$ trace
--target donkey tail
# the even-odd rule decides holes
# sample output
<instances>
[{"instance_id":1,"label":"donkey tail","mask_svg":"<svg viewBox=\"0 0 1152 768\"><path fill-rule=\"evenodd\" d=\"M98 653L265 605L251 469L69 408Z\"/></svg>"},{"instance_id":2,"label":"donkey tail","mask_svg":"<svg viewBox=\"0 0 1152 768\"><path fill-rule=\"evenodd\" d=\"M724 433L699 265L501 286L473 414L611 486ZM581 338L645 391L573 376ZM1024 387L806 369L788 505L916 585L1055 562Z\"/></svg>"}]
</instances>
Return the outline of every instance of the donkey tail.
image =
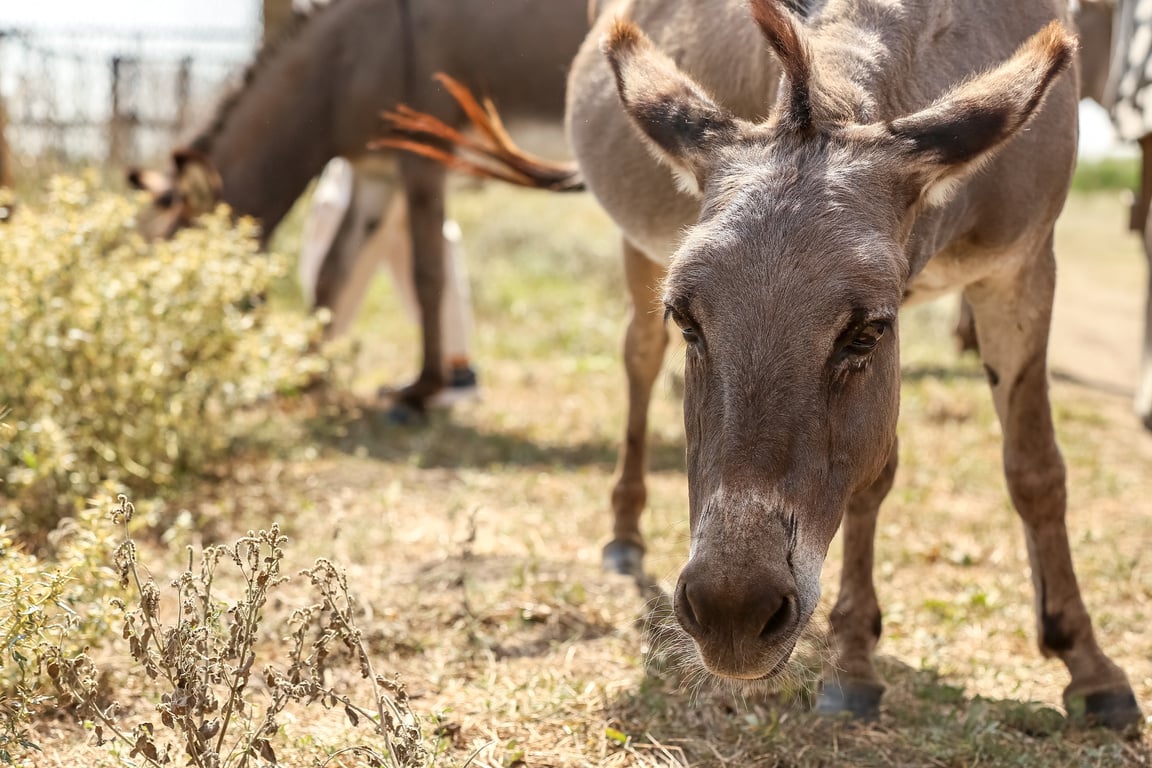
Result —
<instances>
[{"instance_id":1,"label":"donkey tail","mask_svg":"<svg viewBox=\"0 0 1152 768\"><path fill-rule=\"evenodd\" d=\"M391 148L410 152L433 160L451 169L482 178L495 178L515 185L560 192L583 191L586 187L576 164L551 161L536 156L516 146L505 129L494 104L486 98L481 104L463 84L442 72L435 76L460 106L476 131L476 136L466 135L437 118L404 105L382 114L390 127L390 133L369 143L371 149Z\"/></svg>"}]
</instances>

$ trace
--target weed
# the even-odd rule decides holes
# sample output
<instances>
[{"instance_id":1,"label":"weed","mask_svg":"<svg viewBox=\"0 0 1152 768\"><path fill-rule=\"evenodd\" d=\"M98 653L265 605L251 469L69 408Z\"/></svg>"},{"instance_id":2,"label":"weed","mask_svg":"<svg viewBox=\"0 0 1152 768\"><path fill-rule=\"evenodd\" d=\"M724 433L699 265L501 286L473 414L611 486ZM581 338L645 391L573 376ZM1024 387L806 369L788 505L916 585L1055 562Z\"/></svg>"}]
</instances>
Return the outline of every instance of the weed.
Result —
<instances>
[{"instance_id":1,"label":"weed","mask_svg":"<svg viewBox=\"0 0 1152 768\"><path fill-rule=\"evenodd\" d=\"M28 722L53 700L36 668L43 647L78 648L99 644L108 627L102 604L117 589L111 571L101 565L112 550L106 528L97 524L98 511L92 508L64 521L49 537L52 557L45 559L29 553L0 526L0 763L9 764L19 753L38 749L28 730Z\"/></svg>"},{"instance_id":2,"label":"weed","mask_svg":"<svg viewBox=\"0 0 1152 768\"><path fill-rule=\"evenodd\" d=\"M231 546L209 546L198 557L189 549L187 566L171 583L175 606L165 606L161 591L152 578L142 578L137 546L128 530L134 506L122 495L112 515L125 534L114 558L121 584L132 591L131 601L115 601L123 615L122 634L138 667L163 690L156 707L163 732L149 719L128 727L119 721L117 702L101 703L100 671L87 653L69 655L57 647L48 647L42 659L43 669L56 686L59 703L74 705L80 718L92 722L97 743L112 742L129 749L128 756L156 766L172 763L181 750L196 768L240 768L252 764L277 762L273 739L279 729L279 717L291 703L341 709L351 724L370 723L386 744L383 754L364 744L347 748L337 754L365 756L372 765L412 768L426 764L427 755L417 717L411 712L403 683L375 672L354 618L355 604L344 575L328 560L319 560L303 574L320 597L317 603L293 611L288 623L291 629L285 664L262 663L258 644L270 595L289 579L282 573L286 540L275 523L267 530L250 532ZM371 704L366 706L324 682L327 666L341 646L351 655L371 690ZM222 600L214 591L220 568L231 565L244 584L244 595L236 601Z\"/></svg>"}]
</instances>

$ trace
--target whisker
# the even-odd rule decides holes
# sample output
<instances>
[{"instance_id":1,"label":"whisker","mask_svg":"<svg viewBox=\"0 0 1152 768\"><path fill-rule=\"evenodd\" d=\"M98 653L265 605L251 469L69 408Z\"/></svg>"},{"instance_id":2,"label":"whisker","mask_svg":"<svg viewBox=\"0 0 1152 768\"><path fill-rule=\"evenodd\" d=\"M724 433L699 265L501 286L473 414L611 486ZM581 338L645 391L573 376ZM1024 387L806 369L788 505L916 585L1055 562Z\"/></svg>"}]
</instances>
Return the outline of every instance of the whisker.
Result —
<instances>
[{"instance_id":1,"label":"whisker","mask_svg":"<svg viewBox=\"0 0 1152 768\"><path fill-rule=\"evenodd\" d=\"M644 632L646 667L649 673L672 681L697 706L709 691L723 692L734 697L738 705L746 709L751 708L757 700L772 696L791 702L811 702L818 692L821 679L827 675L834 679L837 673L835 641L829 628L830 607L822 602L801 628L797 626L781 645L790 648L788 659L778 674L767 680L736 680L715 675L704 666L695 642L676 620L671 595L657 585L648 585L654 592L647 600L639 622ZM771 668L783 661L785 657L783 652L767 666Z\"/></svg>"}]
</instances>

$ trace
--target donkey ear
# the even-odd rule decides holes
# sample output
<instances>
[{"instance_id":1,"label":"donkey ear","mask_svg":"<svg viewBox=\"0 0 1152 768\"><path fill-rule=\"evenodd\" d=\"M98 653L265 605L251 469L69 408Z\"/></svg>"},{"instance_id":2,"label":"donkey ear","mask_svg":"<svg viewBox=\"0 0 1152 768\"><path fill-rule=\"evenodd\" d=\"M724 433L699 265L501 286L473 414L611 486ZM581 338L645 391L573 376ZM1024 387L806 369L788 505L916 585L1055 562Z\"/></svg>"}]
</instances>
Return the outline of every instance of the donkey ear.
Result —
<instances>
[{"instance_id":1,"label":"donkey ear","mask_svg":"<svg viewBox=\"0 0 1152 768\"><path fill-rule=\"evenodd\" d=\"M752 0L751 7L753 17L772 48L787 78L786 88L787 98L781 119L790 129L803 131L811 127L813 122L811 96L812 71L805 34L803 29L786 5L786 0Z\"/></svg>"},{"instance_id":2,"label":"donkey ear","mask_svg":"<svg viewBox=\"0 0 1152 768\"><path fill-rule=\"evenodd\" d=\"M177 173L177 186L182 197L197 214L211 210L220 199L222 188L222 182L219 174L209 159L201 153L189 150L175 150L172 157Z\"/></svg>"},{"instance_id":3,"label":"donkey ear","mask_svg":"<svg viewBox=\"0 0 1152 768\"><path fill-rule=\"evenodd\" d=\"M1059 21L1053 21L1025 42L1012 57L1002 64L957 86L924 110L896 120L886 126L888 136L896 139L907 155L922 186L921 198L931 205L942 205L948 201L960 183L994 155L997 150L1020 131L1039 110L1053 83L1072 62L1076 51L1076 40Z\"/></svg>"},{"instance_id":4,"label":"donkey ear","mask_svg":"<svg viewBox=\"0 0 1152 768\"><path fill-rule=\"evenodd\" d=\"M699 197L712 164L713 151L739 139L740 127L736 118L716 104L703 88L679 70L673 61L657 49L634 23L617 18L603 44L603 48L615 74L619 96L628 115L646 137L656 156L670 165L682 190Z\"/></svg>"}]
</instances>

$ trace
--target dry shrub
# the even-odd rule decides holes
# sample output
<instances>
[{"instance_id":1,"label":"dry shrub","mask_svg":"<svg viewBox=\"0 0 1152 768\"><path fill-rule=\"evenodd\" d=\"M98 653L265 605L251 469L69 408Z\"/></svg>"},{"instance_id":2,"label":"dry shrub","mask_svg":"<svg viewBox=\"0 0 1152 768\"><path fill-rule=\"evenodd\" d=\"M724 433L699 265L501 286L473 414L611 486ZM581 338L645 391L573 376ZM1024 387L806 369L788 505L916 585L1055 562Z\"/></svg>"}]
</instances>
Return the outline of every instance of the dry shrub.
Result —
<instances>
[{"instance_id":1,"label":"dry shrub","mask_svg":"<svg viewBox=\"0 0 1152 768\"><path fill-rule=\"evenodd\" d=\"M312 385L332 369L328 360L316 352L322 324L317 318L275 313L261 298L288 266L283 258L258 252L255 224L244 219L234 223L223 207L168 242L146 243L135 230L135 202L96 187L94 177L52 179L47 197L37 208L22 207L0 234L0 402L10 408L16 435L0 448L0 491L10 499L5 518L23 531L50 530L61 515L83 507L83 500L106 480L147 495L186 472L199 470L225 457L243 429L236 414L256 403Z\"/></svg>"},{"instance_id":2,"label":"dry shrub","mask_svg":"<svg viewBox=\"0 0 1152 768\"><path fill-rule=\"evenodd\" d=\"M268 604L288 578L282 570L286 540L275 523L268 530L250 531L230 546L208 546L197 557L189 547L187 567L169 584L170 591L162 590L138 559L138 549L128 530L135 509L122 495L112 513L124 536L113 557L118 575L130 597L113 601L122 616L120 636L126 640L137 670L156 683L161 692L156 707L158 723L149 718L130 726L120 721L117 703L102 704L100 669L88 655L48 646L41 665L56 687L58 704L74 706L80 717L92 723L98 744L107 742L130 750L128 757L148 766L184 764L205 768L226 768L277 762L275 743L281 715L289 705L314 705L336 711L354 726L364 723L379 737L383 750L363 744L346 747L329 758L360 758L365 764L390 768L423 768L429 759L417 716L410 710L404 685L375 671L355 618L358 611L343 572L325 559L304 572L318 600L293 611L287 627L289 650L260 645ZM358 698L326 681L330 667L343 657L355 664L368 689ZM239 575L243 593L237 598L224 599L216 582L225 569Z\"/></svg>"},{"instance_id":3,"label":"dry shrub","mask_svg":"<svg viewBox=\"0 0 1152 768\"><path fill-rule=\"evenodd\" d=\"M117 575L108 564L115 547L114 532L106 523L107 507L86 510L74 518L66 518L48 538L50 551L40 557L27 552L0 526L0 763L8 764L21 754L37 748L28 735L27 725L41 708L53 706L51 691L39 669L39 659L48 645L65 653L76 653L90 646L100 645L111 629L111 618L106 608L108 597L120 594Z\"/></svg>"}]
</instances>

